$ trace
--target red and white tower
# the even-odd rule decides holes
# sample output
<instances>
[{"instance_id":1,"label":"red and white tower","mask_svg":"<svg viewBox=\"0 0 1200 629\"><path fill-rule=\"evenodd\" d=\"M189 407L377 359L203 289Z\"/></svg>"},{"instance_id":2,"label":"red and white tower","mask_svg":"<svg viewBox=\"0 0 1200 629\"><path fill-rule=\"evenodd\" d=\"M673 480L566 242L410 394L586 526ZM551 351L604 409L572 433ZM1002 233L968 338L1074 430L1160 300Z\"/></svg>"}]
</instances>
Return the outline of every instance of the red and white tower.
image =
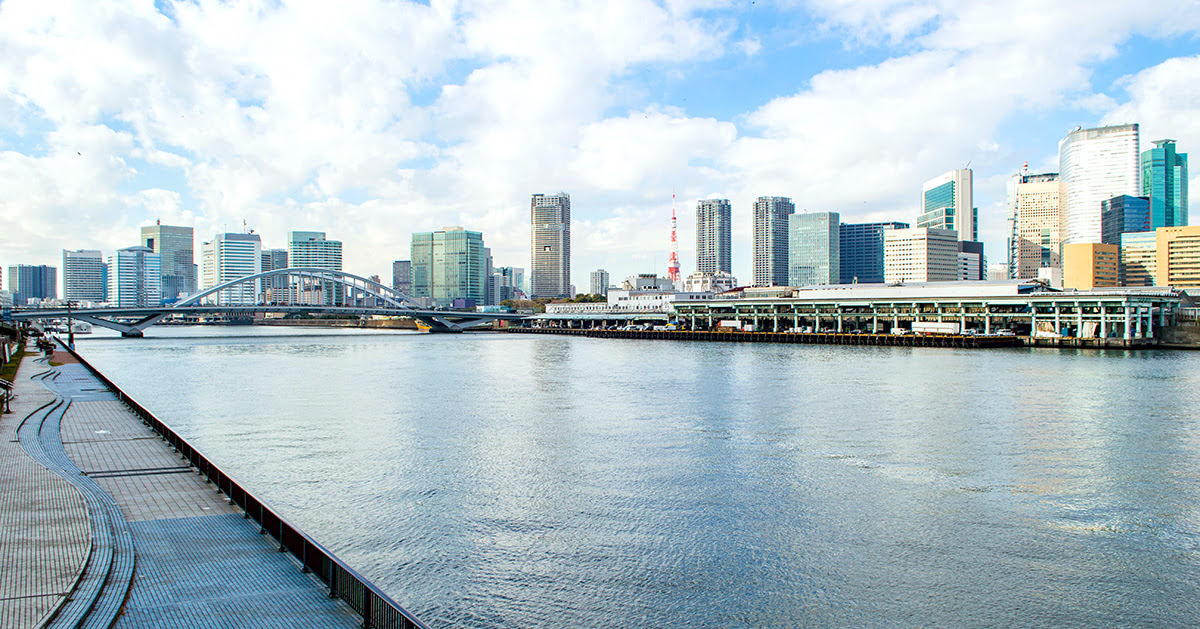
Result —
<instances>
[{"instance_id":1,"label":"red and white tower","mask_svg":"<svg viewBox=\"0 0 1200 629\"><path fill-rule=\"evenodd\" d=\"M678 286L680 279L680 267L678 255L677 233L676 232L677 224L675 210L675 195L673 191L672 196L672 209L670 239L670 249L667 273L669 279Z\"/></svg>"}]
</instances>

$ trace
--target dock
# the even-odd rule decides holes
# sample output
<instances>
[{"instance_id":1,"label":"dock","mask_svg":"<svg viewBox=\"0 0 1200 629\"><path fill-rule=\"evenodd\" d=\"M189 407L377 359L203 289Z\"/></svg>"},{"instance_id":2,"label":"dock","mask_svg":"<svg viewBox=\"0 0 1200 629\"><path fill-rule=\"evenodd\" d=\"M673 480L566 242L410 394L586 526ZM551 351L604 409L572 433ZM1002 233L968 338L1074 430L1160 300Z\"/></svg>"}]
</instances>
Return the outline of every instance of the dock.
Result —
<instances>
[{"instance_id":1,"label":"dock","mask_svg":"<svg viewBox=\"0 0 1200 629\"><path fill-rule=\"evenodd\" d=\"M0 418L0 627L349 627L422 628L423 624L237 482L76 355L63 349L47 357L25 359L17 375L12 412Z\"/></svg>"},{"instance_id":2,"label":"dock","mask_svg":"<svg viewBox=\"0 0 1200 629\"><path fill-rule=\"evenodd\" d=\"M862 333L804 333L782 332L752 332L733 330L615 330L548 327L508 327L503 330L512 333L566 335L596 338L641 339L734 342L752 342L884 346L987 348L1000 347L1014 347L1022 345L1022 340L1017 336L933 334L926 335L914 334L899 335Z\"/></svg>"}]
</instances>

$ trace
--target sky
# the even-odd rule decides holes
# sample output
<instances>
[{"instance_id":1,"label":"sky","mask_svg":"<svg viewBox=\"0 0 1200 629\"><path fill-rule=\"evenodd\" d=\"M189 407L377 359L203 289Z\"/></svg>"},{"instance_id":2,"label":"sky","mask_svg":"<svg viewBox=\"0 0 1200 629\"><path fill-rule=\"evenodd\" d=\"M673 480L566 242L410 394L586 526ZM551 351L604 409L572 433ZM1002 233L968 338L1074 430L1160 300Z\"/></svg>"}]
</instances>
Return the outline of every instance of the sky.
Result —
<instances>
[{"instance_id":1,"label":"sky","mask_svg":"<svg viewBox=\"0 0 1200 629\"><path fill-rule=\"evenodd\" d=\"M61 263L62 249L114 249L137 244L140 224L194 225L197 247L220 231L255 230L266 247L285 247L288 230L317 230L343 242L345 271L390 280L392 260L409 258L410 234L455 225L482 232L498 266L530 267L530 194L566 191L572 198L572 281L586 292L590 270L606 268L615 281L636 272L666 273L673 192L682 271L695 271L695 208L698 198L729 198L733 204L733 273L745 284L752 277L752 203L759 196L789 196L799 211L837 211L843 222L917 219L922 182L953 168L973 168L981 237L990 262L1004 260L1006 180L1026 162L1033 171L1057 171L1057 142L1075 126L1140 122L1143 148L1169 136L1184 153L1200 148L1200 0L979 1L955 0L587 0L275 1L0 0L0 265Z\"/></svg>"}]
</instances>

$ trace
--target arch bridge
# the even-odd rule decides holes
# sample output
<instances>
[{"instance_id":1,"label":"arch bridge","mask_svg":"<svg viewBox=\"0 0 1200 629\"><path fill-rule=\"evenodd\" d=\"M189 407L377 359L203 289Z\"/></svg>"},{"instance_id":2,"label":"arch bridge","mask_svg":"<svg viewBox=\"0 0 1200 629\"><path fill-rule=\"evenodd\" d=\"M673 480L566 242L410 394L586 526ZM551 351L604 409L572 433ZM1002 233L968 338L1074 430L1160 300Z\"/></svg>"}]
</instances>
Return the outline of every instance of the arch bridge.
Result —
<instances>
[{"instance_id":1,"label":"arch bridge","mask_svg":"<svg viewBox=\"0 0 1200 629\"><path fill-rule=\"evenodd\" d=\"M141 337L145 329L172 315L190 316L220 314L232 317L243 317L259 313L406 316L418 321L431 332L458 332L497 320L522 320L525 314L469 312L424 308L411 296L369 279L341 271L309 267L295 267L269 271L230 280L206 289L172 305L75 309L32 309L7 311L5 319L16 321L35 321L53 319L72 319L115 330L127 337Z\"/></svg>"}]
</instances>

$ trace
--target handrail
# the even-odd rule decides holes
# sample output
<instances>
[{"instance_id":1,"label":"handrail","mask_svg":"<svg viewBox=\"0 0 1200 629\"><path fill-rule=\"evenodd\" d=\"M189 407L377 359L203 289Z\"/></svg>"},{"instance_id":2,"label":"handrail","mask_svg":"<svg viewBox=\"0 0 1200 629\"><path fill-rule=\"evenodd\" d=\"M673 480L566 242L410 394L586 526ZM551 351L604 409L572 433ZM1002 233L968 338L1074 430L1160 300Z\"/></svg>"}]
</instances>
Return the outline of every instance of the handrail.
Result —
<instances>
[{"instance_id":1,"label":"handrail","mask_svg":"<svg viewBox=\"0 0 1200 629\"><path fill-rule=\"evenodd\" d=\"M428 627L336 556L251 494L160 420L72 349L56 337L59 344L115 393L117 397L223 493L243 510L243 517L259 522L261 533L269 534L279 542L281 552L289 552L300 562L303 572L312 572L326 584L330 598L340 598L364 619L362 626L383 629L428 629Z\"/></svg>"}]
</instances>

